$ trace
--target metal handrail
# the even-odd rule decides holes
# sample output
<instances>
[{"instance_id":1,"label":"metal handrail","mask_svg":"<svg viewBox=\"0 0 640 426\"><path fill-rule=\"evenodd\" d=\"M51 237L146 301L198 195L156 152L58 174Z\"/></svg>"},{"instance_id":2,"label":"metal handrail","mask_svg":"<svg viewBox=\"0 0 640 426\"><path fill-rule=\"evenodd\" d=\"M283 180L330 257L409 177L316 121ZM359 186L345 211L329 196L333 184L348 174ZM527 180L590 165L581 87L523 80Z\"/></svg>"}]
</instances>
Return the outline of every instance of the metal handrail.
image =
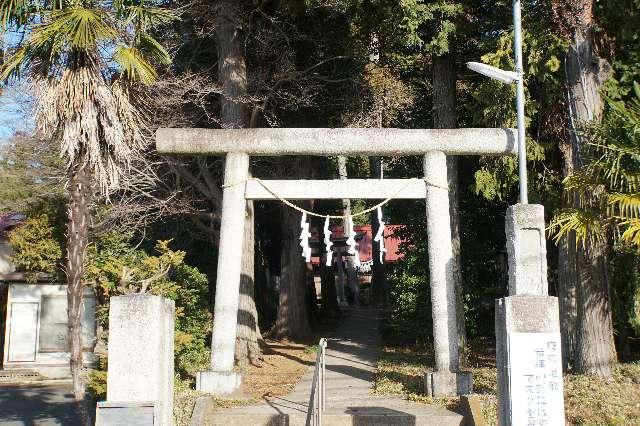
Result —
<instances>
[{"instance_id":1,"label":"metal handrail","mask_svg":"<svg viewBox=\"0 0 640 426\"><path fill-rule=\"evenodd\" d=\"M321 338L318 345L318 349L312 383L306 419L306 426L322 426L322 418L326 403L325 380L326 354L327 341L326 338Z\"/></svg>"}]
</instances>

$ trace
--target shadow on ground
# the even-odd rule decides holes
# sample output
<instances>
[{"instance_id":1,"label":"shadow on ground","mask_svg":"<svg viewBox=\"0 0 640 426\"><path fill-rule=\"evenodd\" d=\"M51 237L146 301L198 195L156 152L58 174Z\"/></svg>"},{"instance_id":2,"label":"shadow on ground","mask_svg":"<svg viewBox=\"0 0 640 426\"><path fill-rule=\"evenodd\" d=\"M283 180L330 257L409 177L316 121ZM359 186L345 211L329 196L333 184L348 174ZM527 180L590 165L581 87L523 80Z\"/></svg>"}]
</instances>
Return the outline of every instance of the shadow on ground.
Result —
<instances>
[{"instance_id":1,"label":"shadow on ground","mask_svg":"<svg viewBox=\"0 0 640 426\"><path fill-rule=\"evenodd\" d=\"M35 425L42 426L47 425L82 426L80 411L72 393L71 385L63 384L48 385L34 384L27 385L7 385L0 387L0 423L4 426L31 426Z\"/></svg>"}]
</instances>

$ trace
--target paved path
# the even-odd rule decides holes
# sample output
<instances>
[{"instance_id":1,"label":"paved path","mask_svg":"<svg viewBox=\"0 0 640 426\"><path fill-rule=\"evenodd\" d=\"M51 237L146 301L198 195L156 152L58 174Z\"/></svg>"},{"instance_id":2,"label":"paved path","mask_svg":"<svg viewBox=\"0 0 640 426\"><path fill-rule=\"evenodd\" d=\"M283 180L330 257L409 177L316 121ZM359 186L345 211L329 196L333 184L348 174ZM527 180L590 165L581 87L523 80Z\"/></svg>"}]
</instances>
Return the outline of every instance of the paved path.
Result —
<instances>
[{"instance_id":1,"label":"paved path","mask_svg":"<svg viewBox=\"0 0 640 426\"><path fill-rule=\"evenodd\" d=\"M346 318L334 337L329 339L326 362L326 409L323 425L461 425L462 417L443 408L409 402L399 397L383 397L372 395L371 391L375 377L377 361L380 355L379 315L377 310L370 308L357 308L347 312ZM312 366L291 393L285 397L266 398L263 404L246 407L239 407L217 412L205 419L204 424L229 426L238 425L304 425L314 369Z\"/></svg>"},{"instance_id":2,"label":"paved path","mask_svg":"<svg viewBox=\"0 0 640 426\"><path fill-rule=\"evenodd\" d=\"M61 425L66 426L82 426L77 414L75 401L73 397L71 384L61 383L54 384L0 385L0 426L30 426L34 425L45 426Z\"/></svg>"}]
</instances>

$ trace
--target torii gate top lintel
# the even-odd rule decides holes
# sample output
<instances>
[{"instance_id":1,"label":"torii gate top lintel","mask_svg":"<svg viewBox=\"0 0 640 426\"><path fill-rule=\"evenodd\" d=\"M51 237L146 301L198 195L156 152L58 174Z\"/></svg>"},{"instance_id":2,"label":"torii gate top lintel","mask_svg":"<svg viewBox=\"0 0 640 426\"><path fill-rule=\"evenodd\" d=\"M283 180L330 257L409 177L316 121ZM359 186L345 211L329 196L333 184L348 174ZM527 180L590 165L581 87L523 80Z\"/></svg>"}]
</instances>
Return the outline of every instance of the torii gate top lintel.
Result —
<instances>
[{"instance_id":1,"label":"torii gate top lintel","mask_svg":"<svg viewBox=\"0 0 640 426\"><path fill-rule=\"evenodd\" d=\"M157 149L161 153L213 155L221 155L227 153L242 153L257 156L304 155L328 156L343 155L364 155L397 156L423 155L429 152L439 151L449 155L515 155L517 151L517 132L513 129L489 128L435 129L356 128L280 128L234 129L172 128L159 128L156 134Z\"/></svg>"}]
</instances>

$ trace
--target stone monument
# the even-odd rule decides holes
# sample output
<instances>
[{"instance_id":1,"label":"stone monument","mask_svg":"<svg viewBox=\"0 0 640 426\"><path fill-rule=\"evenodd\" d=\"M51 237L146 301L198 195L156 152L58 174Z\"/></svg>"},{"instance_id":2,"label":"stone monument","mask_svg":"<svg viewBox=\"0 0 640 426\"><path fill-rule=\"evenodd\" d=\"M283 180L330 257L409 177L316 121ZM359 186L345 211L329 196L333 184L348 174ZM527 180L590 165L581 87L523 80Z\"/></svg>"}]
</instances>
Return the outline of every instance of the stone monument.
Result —
<instances>
[{"instance_id":1,"label":"stone monument","mask_svg":"<svg viewBox=\"0 0 640 426\"><path fill-rule=\"evenodd\" d=\"M132 294L110 298L108 357L107 402L98 403L96 425L101 426L121 424L133 424L129 421L136 416L146 419L150 417L141 415L151 411L154 419L152 425L173 426L174 357L174 326L175 306L172 300L148 294ZM140 425L149 423L139 421Z\"/></svg>"},{"instance_id":2,"label":"stone monument","mask_svg":"<svg viewBox=\"0 0 640 426\"><path fill-rule=\"evenodd\" d=\"M496 301L496 349L498 384L498 425L565 425L564 404L558 300L548 294L544 208L540 205L519 204L509 208L506 217L506 229L509 272L509 296Z\"/></svg>"}]
</instances>

